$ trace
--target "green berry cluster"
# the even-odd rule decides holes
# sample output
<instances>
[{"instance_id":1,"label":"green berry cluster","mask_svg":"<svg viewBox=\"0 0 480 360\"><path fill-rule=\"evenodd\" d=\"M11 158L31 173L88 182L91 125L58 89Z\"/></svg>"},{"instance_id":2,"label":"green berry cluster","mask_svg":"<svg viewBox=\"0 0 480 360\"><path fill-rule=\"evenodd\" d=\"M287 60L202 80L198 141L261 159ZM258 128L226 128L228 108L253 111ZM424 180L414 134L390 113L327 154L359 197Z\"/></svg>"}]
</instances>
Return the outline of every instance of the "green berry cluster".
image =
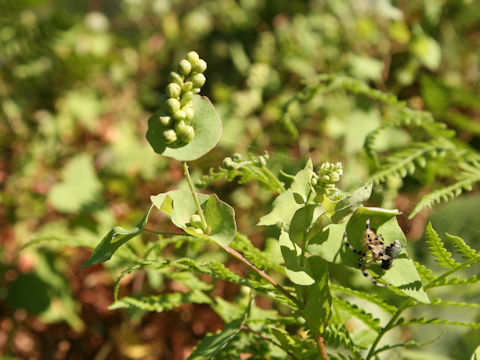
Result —
<instances>
[{"instance_id":1,"label":"green berry cluster","mask_svg":"<svg viewBox=\"0 0 480 360\"><path fill-rule=\"evenodd\" d=\"M312 185L316 188L320 188L324 190L335 190L335 184L339 181L341 176L343 175L343 171L342 164L339 162L335 164L327 162L321 165L316 175L312 179Z\"/></svg>"},{"instance_id":2,"label":"green berry cluster","mask_svg":"<svg viewBox=\"0 0 480 360\"><path fill-rule=\"evenodd\" d=\"M178 140L182 143L188 143L194 138L194 129L192 125L192 121L194 117L193 102L193 96L200 92L201 87L205 84L206 78L203 74L207 67L207 63L201 59L195 51L190 51L185 58L180 61L178 65L177 71L172 71L169 76L169 83L166 88L166 96L165 105L158 115L159 120L164 128L163 135L167 144L172 144Z\"/></svg>"}]
</instances>

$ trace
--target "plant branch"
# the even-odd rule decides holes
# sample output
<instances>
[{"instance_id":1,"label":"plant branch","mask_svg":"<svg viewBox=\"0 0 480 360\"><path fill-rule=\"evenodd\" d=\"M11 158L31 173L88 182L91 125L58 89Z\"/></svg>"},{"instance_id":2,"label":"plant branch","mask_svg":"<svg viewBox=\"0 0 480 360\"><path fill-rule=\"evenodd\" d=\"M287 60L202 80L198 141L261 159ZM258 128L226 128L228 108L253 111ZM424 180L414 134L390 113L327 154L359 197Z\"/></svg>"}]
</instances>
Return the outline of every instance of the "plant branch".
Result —
<instances>
[{"instance_id":1,"label":"plant branch","mask_svg":"<svg viewBox=\"0 0 480 360\"><path fill-rule=\"evenodd\" d=\"M261 170L264 175L270 180L276 184L277 189L279 193L282 193L286 191L284 186L282 182L275 176L272 173L268 168L264 167L262 167Z\"/></svg>"},{"instance_id":2,"label":"plant branch","mask_svg":"<svg viewBox=\"0 0 480 360\"><path fill-rule=\"evenodd\" d=\"M385 334L386 333L394 327L394 324L401 314L405 309L411 306L411 300L410 298L405 301L403 305L399 307L395 314L392 317L388 323L381 329L371 347L366 358L366 360L368 360L372 358L375 354L375 349L378 344L382 338Z\"/></svg>"},{"instance_id":3,"label":"plant branch","mask_svg":"<svg viewBox=\"0 0 480 360\"><path fill-rule=\"evenodd\" d=\"M248 331L269 342L283 350L286 353L294 359L298 360L299 358L294 354L288 350L286 349L280 344L269 338L261 333L254 330L243 324L242 329Z\"/></svg>"},{"instance_id":4,"label":"plant branch","mask_svg":"<svg viewBox=\"0 0 480 360\"><path fill-rule=\"evenodd\" d=\"M141 229L144 231L150 232L155 234L164 235L170 235L174 236L178 235L187 236L193 236L187 233L182 233L166 232L158 231L146 228Z\"/></svg>"},{"instance_id":5,"label":"plant branch","mask_svg":"<svg viewBox=\"0 0 480 360\"><path fill-rule=\"evenodd\" d=\"M253 264L248 260L240 253L227 245L221 245L223 249L236 258L253 270L259 275L271 284L288 298L293 301L300 309L301 305L295 296L294 296L288 291L278 283L270 276L264 271L260 269Z\"/></svg>"},{"instance_id":6,"label":"plant branch","mask_svg":"<svg viewBox=\"0 0 480 360\"><path fill-rule=\"evenodd\" d=\"M186 176L190 191L191 191L197 210L199 216L200 216L202 224L203 231L206 232L208 228L208 226L197 196L195 189L188 170L188 166L186 162L182 162L182 164L185 176Z\"/></svg>"},{"instance_id":7,"label":"plant branch","mask_svg":"<svg viewBox=\"0 0 480 360\"><path fill-rule=\"evenodd\" d=\"M316 339L320 355L322 360L329 360L329 357L326 350L324 342L324 338L322 336L318 336Z\"/></svg>"}]
</instances>

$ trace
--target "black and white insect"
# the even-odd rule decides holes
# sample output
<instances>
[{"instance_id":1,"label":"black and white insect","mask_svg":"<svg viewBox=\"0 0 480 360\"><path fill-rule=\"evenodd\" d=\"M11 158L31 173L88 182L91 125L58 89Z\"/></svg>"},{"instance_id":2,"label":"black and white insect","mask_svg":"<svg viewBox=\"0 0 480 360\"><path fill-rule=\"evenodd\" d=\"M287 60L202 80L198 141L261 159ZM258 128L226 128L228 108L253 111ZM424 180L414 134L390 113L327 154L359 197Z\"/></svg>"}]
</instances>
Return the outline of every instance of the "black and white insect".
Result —
<instances>
[{"instance_id":1,"label":"black and white insect","mask_svg":"<svg viewBox=\"0 0 480 360\"><path fill-rule=\"evenodd\" d=\"M372 264L377 263L381 260L381 268L388 271L393 265L393 261L398 257L403 246L398 239L392 243L385 245L383 237L381 234L377 234L370 226L370 219L366 219L366 229L363 236L362 243L362 249L361 251L354 248L348 241L347 232L344 233L344 241L346 246L355 253L363 256L359 260L358 266L361 267L363 275L373 282L376 285L382 287L386 287L390 285L378 282L374 277L367 272L368 267Z\"/></svg>"}]
</instances>

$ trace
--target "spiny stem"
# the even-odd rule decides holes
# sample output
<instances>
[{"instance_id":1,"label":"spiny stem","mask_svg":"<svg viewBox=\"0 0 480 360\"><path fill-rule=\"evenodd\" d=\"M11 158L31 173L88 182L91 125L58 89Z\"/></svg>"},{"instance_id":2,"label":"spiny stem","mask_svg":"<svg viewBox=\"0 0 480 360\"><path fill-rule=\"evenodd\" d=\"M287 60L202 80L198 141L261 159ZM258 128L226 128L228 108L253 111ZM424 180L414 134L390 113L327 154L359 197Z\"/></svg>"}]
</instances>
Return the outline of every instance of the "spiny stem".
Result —
<instances>
[{"instance_id":1,"label":"spiny stem","mask_svg":"<svg viewBox=\"0 0 480 360\"><path fill-rule=\"evenodd\" d=\"M270 283L300 308L301 305L295 296L294 296L288 291L275 281L272 277L268 275L265 271L261 270L244 257L243 255L227 245L221 245L223 249L236 258L253 270L263 278Z\"/></svg>"},{"instance_id":2,"label":"spiny stem","mask_svg":"<svg viewBox=\"0 0 480 360\"><path fill-rule=\"evenodd\" d=\"M208 227L203 211L201 207L192 181L189 173L187 164L186 162L182 162L183 169L191 192L197 209L198 214L201 218L202 228L204 232L207 231Z\"/></svg>"}]
</instances>

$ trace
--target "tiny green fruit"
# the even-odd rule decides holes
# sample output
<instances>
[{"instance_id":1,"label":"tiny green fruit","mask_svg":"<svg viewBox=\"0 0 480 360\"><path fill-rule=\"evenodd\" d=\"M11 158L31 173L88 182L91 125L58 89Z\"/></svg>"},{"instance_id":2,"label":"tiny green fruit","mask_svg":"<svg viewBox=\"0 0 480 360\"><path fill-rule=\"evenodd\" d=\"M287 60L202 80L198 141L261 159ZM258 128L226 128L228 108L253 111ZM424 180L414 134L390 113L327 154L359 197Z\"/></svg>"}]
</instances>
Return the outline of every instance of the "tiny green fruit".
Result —
<instances>
[{"instance_id":1,"label":"tiny green fruit","mask_svg":"<svg viewBox=\"0 0 480 360\"><path fill-rule=\"evenodd\" d=\"M166 142L170 144L171 143L175 142L177 139L177 135L173 129L168 129L163 132L163 136L164 136Z\"/></svg>"},{"instance_id":2,"label":"tiny green fruit","mask_svg":"<svg viewBox=\"0 0 480 360\"><path fill-rule=\"evenodd\" d=\"M162 125L166 127L170 126L171 122L171 117L169 116L160 116L159 119Z\"/></svg>"},{"instance_id":3,"label":"tiny green fruit","mask_svg":"<svg viewBox=\"0 0 480 360\"><path fill-rule=\"evenodd\" d=\"M193 51L191 51L187 54L186 59L192 64L193 64L197 62L200 58L197 52Z\"/></svg>"},{"instance_id":4,"label":"tiny green fruit","mask_svg":"<svg viewBox=\"0 0 480 360\"><path fill-rule=\"evenodd\" d=\"M177 72L173 71L171 71L169 77L169 81L172 82L176 83L181 86L183 85L183 77L178 74Z\"/></svg>"},{"instance_id":5,"label":"tiny green fruit","mask_svg":"<svg viewBox=\"0 0 480 360\"><path fill-rule=\"evenodd\" d=\"M204 85L206 81L206 77L203 74L199 73L200 74L195 74L192 78L191 76L191 81L193 84L194 88L200 88Z\"/></svg>"},{"instance_id":6,"label":"tiny green fruit","mask_svg":"<svg viewBox=\"0 0 480 360\"><path fill-rule=\"evenodd\" d=\"M166 89L166 93L169 97L170 98L178 98L181 94L182 89L181 88L179 84L174 82L169 84L168 85Z\"/></svg>"},{"instance_id":7,"label":"tiny green fruit","mask_svg":"<svg viewBox=\"0 0 480 360\"><path fill-rule=\"evenodd\" d=\"M207 68L207 64L203 59L199 59L193 64L192 65L192 71L195 73L203 73Z\"/></svg>"},{"instance_id":8,"label":"tiny green fruit","mask_svg":"<svg viewBox=\"0 0 480 360\"><path fill-rule=\"evenodd\" d=\"M189 142L194 138L194 134L195 134L193 127L189 125L185 125L184 127L177 132L177 134L180 138L183 141L188 143Z\"/></svg>"},{"instance_id":9,"label":"tiny green fruit","mask_svg":"<svg viewBox=\"0 0 480 360\"><path fill-rule=\"evenodd\" d=\"M170 111L171 114L175 114L180 108L181 104L180 103L177 99L173 98L171 98L167 100L167 106Z\"/></svg>"},{"instance_id":10,"label":"tiny green fruit","mask_svg":"<svg viewBox=\"0 0 480 360\"><path fill-rule=\"evenodd\" d=\"M181 74L185 76L188 76L192 68L192 65L188 60L184 59L179 62L178 69Z\"/></svg>"}]
</instances>

